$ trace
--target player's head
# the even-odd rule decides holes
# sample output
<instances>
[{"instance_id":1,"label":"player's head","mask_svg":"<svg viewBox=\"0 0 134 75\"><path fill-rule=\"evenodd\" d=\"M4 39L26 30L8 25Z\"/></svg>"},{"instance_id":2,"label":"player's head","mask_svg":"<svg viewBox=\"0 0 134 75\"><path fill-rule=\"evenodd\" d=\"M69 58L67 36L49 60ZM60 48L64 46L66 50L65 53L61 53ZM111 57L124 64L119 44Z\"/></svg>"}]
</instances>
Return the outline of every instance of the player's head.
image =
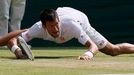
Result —
<instances>
[{"instance_id":1,"label":"player's head","mask_svg":"<svg viewBox=\"0 0 134 75\"><path fill-rule=\"evenodd\" d=\"M44 26L45 24L46 26L46 22L49 21L55 21L56 19L57 18L58 18L57 12L53 9L43 9L45 10L41 11L40 15L40 19Z\"/></svg>"},{"instance_id":2,"label":"player's head","mask_svg":"<svg viewBox=\"0 0 134 75\"><path fill-rule=\"evenodd\" d=\"M60 34L60 23L57 12L53 9L46 9L42 11L40 15L40 19L42 23L43 28L46 28L49 34L55 38L59 36Z\"/></svg>"}]
</instances>

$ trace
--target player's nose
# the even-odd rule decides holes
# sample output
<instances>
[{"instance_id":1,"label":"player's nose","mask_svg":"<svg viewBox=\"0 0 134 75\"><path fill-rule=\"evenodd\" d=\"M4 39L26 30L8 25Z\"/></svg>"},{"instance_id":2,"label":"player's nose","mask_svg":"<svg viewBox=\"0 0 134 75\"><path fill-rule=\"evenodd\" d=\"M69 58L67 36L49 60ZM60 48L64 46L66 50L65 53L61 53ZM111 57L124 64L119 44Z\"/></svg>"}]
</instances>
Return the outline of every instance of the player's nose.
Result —
<instances>
[{"instance_id":1,"label":"player's nose","mask_svg":"<svg viewBox=\"0 0 134 75\"><path fill-rule=\"evenodd\" d=\"M57 32L59 32L59 28L58 27L54 27L54 31Z\"/></svg>"}]
</instances>

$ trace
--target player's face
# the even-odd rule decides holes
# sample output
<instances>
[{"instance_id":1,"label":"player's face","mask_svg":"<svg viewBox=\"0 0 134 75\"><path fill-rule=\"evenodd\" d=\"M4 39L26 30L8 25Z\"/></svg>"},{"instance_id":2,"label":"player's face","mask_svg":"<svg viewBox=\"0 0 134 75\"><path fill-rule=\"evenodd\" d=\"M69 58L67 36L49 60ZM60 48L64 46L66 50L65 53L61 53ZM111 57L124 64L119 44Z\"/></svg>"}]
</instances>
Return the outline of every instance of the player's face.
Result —
<instances>
[{"instance_id":1,"label":"player's face","mask_svg":"<svg viewBox=\"0 0 134 75\"><path fill-rule=\"evenodd\" d=\"M46 28L49 34L55 38L59 36L60 34L60 22L58 18L54 21L47 21L46 24Z\"/></svg>"}]
</instances>

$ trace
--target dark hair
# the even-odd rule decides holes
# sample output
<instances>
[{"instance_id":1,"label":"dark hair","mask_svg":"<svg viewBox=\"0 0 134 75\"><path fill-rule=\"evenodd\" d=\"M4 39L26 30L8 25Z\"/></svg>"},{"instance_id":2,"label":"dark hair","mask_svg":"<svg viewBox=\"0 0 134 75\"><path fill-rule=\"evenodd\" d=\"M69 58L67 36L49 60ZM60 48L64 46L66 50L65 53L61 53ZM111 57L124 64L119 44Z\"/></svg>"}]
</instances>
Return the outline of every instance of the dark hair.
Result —
<instances>
[{"instance_id":1,"label":"dark hair","mask_svg":"<svg viewBox=\"0 0 134 75\"><path fill-rule=\"evenodd\" d=\"M41 11L40 15L40 19L43 24L46 25L46 22L49 21L53 21L58 17L57 12L53 9L43 9L45 10Z\"/></svg>"}]
</instances>

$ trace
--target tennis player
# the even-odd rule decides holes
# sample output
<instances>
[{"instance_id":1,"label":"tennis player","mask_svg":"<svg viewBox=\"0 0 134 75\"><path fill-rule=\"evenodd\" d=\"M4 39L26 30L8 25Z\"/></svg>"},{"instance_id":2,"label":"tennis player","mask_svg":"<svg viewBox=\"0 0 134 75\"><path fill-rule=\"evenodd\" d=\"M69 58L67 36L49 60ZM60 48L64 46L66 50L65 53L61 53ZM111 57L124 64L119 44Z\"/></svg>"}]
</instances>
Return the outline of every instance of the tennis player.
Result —
<instances>
[{"instance_id":1,"label":"tennis player","mask_svg":"<svg viewBox=\"0 0 134 75\"><path fill-rule=\"evenodd\" d=\"M84 13L80 11L70 7L60 7L56 9L58 10L50 9L46 9L41 12L40 17L40 21L37 22L31 27L26 31L22 33L22 36L27 42L33 39L34 38L40 38L40 39L52 41L58 43L63 43L68 41L74 38L78 39L79 42L87 47L87 52L86 52L82 55L78 57L78 59L85 60L89 60L93 58L97 51L103 52L104 53L108 55L114 56L122 54L127 54L134 53L134 45L132 44L127 43L113 44L111 43L98 32L90 25L88 18ZM17 47L17 44L12 45Z\"/></svg>"}]
</instances>

